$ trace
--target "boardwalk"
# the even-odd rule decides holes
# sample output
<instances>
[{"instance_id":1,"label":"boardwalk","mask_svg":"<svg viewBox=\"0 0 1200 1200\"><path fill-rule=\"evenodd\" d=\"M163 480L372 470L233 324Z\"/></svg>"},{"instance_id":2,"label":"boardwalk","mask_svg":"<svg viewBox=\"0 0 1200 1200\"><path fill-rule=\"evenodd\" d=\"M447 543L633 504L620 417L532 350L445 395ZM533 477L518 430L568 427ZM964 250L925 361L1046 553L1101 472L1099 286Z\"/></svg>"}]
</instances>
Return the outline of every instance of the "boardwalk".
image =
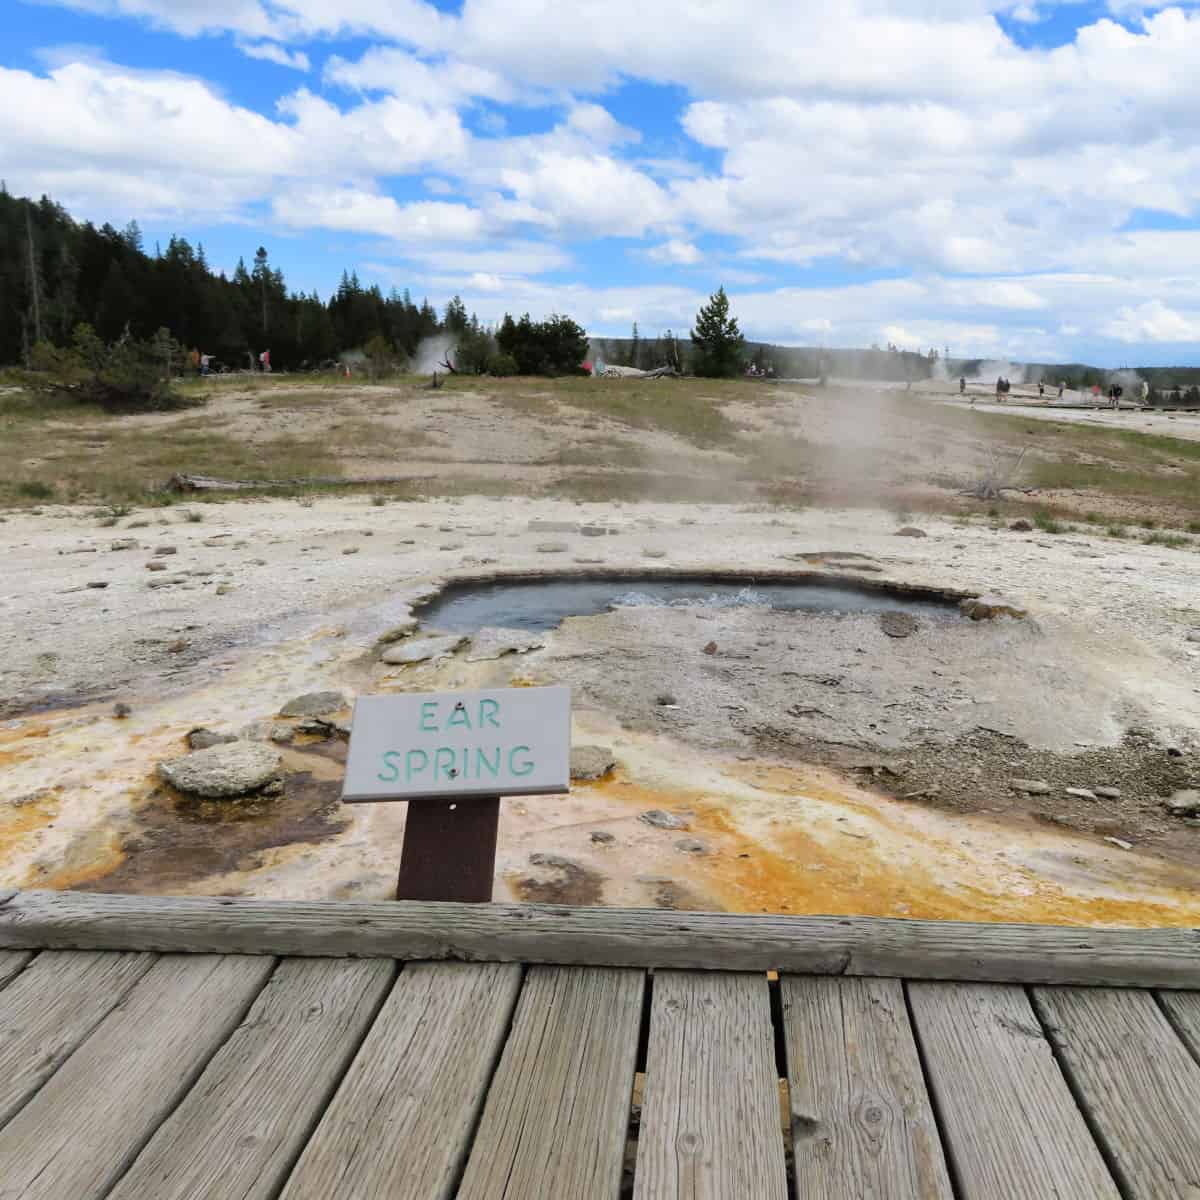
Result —
<instances>
[{"instance_id":1,"label":"boardwalk","mask_svg":"<svg viewBox=\"0 0 1200 1200\"><path fill-rule=\"evenodd\" d=\"M1102 1198L1200 1196L1200 993L1200 945L1194 930L1116 931L524 907L177 900L29 892L0 896L0 1196L5 1200L241 1198L672 1198Z\"/></svg>"}]
</instances>

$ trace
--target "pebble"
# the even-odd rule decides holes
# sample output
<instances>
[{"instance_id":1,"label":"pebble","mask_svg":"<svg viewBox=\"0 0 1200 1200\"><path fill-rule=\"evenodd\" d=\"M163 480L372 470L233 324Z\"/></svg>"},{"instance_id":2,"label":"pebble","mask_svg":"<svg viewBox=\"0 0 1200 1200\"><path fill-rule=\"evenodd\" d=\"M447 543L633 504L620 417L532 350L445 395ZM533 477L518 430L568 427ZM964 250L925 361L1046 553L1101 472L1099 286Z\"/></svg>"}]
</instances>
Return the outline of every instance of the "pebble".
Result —
<instances>
[{"instance_id":1,"label":"pebble","mask_svg":"<svg viewBox=\"0 0 1200 1200\"><path fill-rule=\"evenodd\" d=\"M648 558L657 559L665 558L668 554L665 550L653 548L643 548L643 555Z\"/></svg>"},{"instance_id":2,"label":"pebble","mask_svg":"<svg viewBox=\"0 0 1200 1200\"><path fill-rule=\"evenodd\" d=\"M341 553L344 555L350 555L357 554L360 549L356 546L343 548Z\"/></svg>"},{"instance_id":3,"label":"pebble","mask_svg":"<svg viewBox=\"0 0 1200 1200\"><path fill-rule=\"evenodd\" d=\"M1200 813L1200 790L1194 789L1185 789L1176 792L1162 803L1171 816L1187 817L1195 816Z\"/></svg>"},{"instance_id":4,"label":"pebble","mask_svg":"<svg viewBox=\"0 0 1200 1200\"><path fill-rule=\"evenodd\" d=\"M902 639L909 637L917 631L919 627L917 620L910 614L900 611L885 611L879 618L880 627L885 634L892 638Z\"/></svg>"},{"instance_id":5,"label":"pebble","mask_svg":"<svg viewBox=\"0 0 1200 1200\"><path fill-rule=\"evenodd\" d=\"M110 551L121 551L137 549L139 544L136 538L125 538L113 541L110 545Z\"/></svg>"},{"instance_id":6,"label":"pebble","mask_svg":"<svg viewBox=\"0 0 1200 1200\"><path fill-rule=\"evenodd\" d=\"M1045 795L1050 793L1052 789L1046 781L1037 781L1022 779L1012 779L1009 786L1014 790L1030 795Z\"/></svg>"},{"instance_id":7,"label":"pebble","mask_svg":"<svg viewBox=\"0 0 1200 1200\"><path fill-rule=\"evenodd\" d=\"M197 727L188 732L186 739L190 749L195 750L208 749L215 745L228 744L238 740L235 734L222 733L203 727Z\"/></svg>"},{"instance_id":8,"label":"pebble","mask_svg":"<svg viewBox=\"0 0 1200 1200\"><path fill-rule=\"evenodd\" d=\"M537 552L547 554L566 552L570 548L566 542L548 542L538 543L535 548Z\"/></svg>"},{"instance_id":9,"label":"pebble","mask_svg":"<svg viewBox=\"0 0 1200 1200\"><path fill-rule=\"evenodd\" d=\"M600 845L606 845L613 844L616 840L613 834L605 831L592 831L589 836L592 843Z\"/></svg>"},{"instance_id":10,"label":"pebble","mask_svg":"<svg viewBox=\"0 0 1200 1200\"><path fill-rule=\"evenodd\" d=\"M279 709L280 715L290 717L319 717L348 708L348 701L341 692L329 690L303 694L289 701Z\"/></svg>"},{"instance_id":11,"label":"pebble","mask_svg":"<svg viewBox=\"0 0 1200 1200\"><path fill-rule=\"evenodd\" d=\"M177 548L171 544L155 547L154 554L159 557L174 555L177 553Z\"/></svg>"},{"instance_id":12,"label":"pebble","mask_svg":"<svg viewBox=\"0 0 1200 1200\"><path fill-rule=\"evenodd\" d=\"M709 847L702 841L695 839L681 839L675 843L675 848L685 853L699 855L703 855L709 853Z\"/></svg>"},{"instance_id":13,"label":"pebble","mask_svg":"<svg viewBox=\"0 0 1200 1200\"><path fill-rule=\"evenodd\" d=\"M615 765L615 758L611 748L597 745L572 746L570 753L570 779L582 781L595 781L609 773Z\"/></svg>"},{"instance_id":14,"label":"pebble","mask_svg":"<svg viewBox=\"0 0 1200 1200\"><path fill-rule=\"evenodd\" d=\"M1120 838L1110 836L1106 836L1103 840L1114 845L1123 850L1128 851L1133 848L1132 843Z\"/></svg>"},{"instance_id":15,"label":"pebble","mask_svg":"<svg viewBox=\"0 0 1200 1200\"><path fill-rule=\"evenodd\" d=\"M1090 789L1078 787L1069 787L1065 789L1065 794L1076 798L1093 801L1097 799L1097 794Z\"/></svg>"},{"instance_id":16,"label":"pebble","mask_svg":"<svg viewBox=\"0 0 1200 1200\"><path fill-rule=\"evenodd\" d=\"M1200 629L1189 631L1186 639L1188 642L1195 643L1200 643Z\"/></svg>"},{"instance_id":17,"label":"pebble","mask_svg":"<svg viewBox=\"0 0 1200 1200\"><path fill-rule=\"evenodd\" d=\"M92 589L106 589L109 585L109 581L88 581L86 587Z\"/></svg>"},{"instance_id":18,"label":"pebble","mask_svg":"<svg viewBox=\"0 0 1200 1200\"><path fill-rule=\"evenodd\" d=\"M895 536L901 537L920 538L924 538L928 536L927 532L915 526L905 526L896 531Z\"/></svg>"},{"instance_id":19,"label":"pebble","mask_svg":"<svg viewBox=\"0 0 1200 1200\"><path fill-rule=\"evenodd\" d=\"M156 561L150 561L145 564L146 569L153 572L164 571L167 569L167 565L164 563Z\"/></svg>"},{"instance_id":20,"label":"pebble","mask_svg":"<svg viewBox=\"0 0 1200 1200\"><path fill-rule=\"evenodd\" d=\"M1110 787L1095 787L1094 791L1097 797L1108 799L1120 799L1123 794L1121 789Z\"/></svg>"},{"instance_id":21,"label":"pebble","mask_svg":"<svg viewBox=\"0 0 1200 1200\"><path fill-rule=\"evenodd\" d=\"M689 828L688 823L675 815L662 810L649 810L640 814L638 819L644 823L656 828L670 830L685 830Z\"/></svg>"}]
</instances>

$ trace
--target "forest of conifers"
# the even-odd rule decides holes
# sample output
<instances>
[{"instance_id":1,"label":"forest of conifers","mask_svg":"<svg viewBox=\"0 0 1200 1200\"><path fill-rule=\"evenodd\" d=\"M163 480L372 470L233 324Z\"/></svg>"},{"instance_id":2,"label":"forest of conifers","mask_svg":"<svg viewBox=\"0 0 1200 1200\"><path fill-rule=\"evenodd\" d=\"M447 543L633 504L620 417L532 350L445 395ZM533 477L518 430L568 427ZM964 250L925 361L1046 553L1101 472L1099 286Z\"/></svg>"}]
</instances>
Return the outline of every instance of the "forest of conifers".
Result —
<instances>
[{"instance_id":1,"label":"forest of conifers","mask_svg":"<svg viewBox=\"0 0 1200 1200\"><path fill-rule=\"evenodd\" d=\"M378 336L410 356L422 339L446 327L456 331L469 323L461 302L451 304L442 318L427 301L416 305L407 292L384 295L377 286L363 287L354 273L344 273L336 293L325 303L315 294L289 293L283 276L260 247L250 268L241 260L231 279L210 270L202 247L175 236L154 254L146 254L136 222L122 229L77 222L59 205L44 196L38 203L12 196L0 184L0 365L22 363L38 339L65 346L77 325L89 323L106 342L117 339L127 327L135 338L147 338L164 326L182 346L197 349L234 368L250 366L248 356L269 348L273 365L285 369L327 361Z\"/></svg>"}]
</instances>

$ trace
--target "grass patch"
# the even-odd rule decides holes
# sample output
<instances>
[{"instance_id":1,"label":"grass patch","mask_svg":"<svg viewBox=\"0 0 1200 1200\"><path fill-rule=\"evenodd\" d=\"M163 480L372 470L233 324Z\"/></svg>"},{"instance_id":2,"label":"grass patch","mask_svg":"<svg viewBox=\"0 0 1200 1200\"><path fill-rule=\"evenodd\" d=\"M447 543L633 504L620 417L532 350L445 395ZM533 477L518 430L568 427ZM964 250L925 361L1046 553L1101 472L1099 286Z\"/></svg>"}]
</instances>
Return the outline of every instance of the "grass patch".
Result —
<instances>
[{"instance_id":1,"label":"grass patch","mask_svg":"<svg viewBox=\"0 0 1200 1200\"><path fill-rule=\"evenodd\" d=\"M53 486L39 480L23 480L16 485L17 494L24 498L35 500L48 500L53 498L56 493Z\"/></svg>"},{"instance_id":2,"label":"grass patch","mask_svg":"<svg viewBox=\"0 0 1200 1200\"><path fill-rule=\"evenodd\" d=\"M1183 535L1161 531L1155 531L1142 538L1143 544L1178 548L1187 547L1192 545L1191 539Z\"/></svg>"},{"instance_id":3,"label":"grass patch","mask_svg":"<svg viewBox=\"0 0 1200 1200\"><path fill-rule=\"evenodd\" d=\"M1127 531L1123 526L1110 525L1105 530L1106 536L1116 539L1123 539L1128 536Z\"/></svg>"},{"instance_id":4,"label":"grass patch","mask_svg":"<svg viewBox=\"0 0 1200 1200\"><path fill-rule=\"evenodd\" d=\"M1036 528L1048 534L1059 534L1065 531L1065 526L1044 509L1039 509L1034 514L1032 520Z\"/></svg>"},{"instance_id":5,"label":"grass patch","mask_svg":"<svg viewBox=\"0 0 1200 1200\"><path fill-rule=\"evenodd\" d=\"M735 441L738 429L721 411L721 405L728 397L728 387L710 386L711 381L698 381L684 385L679 380L652 380L556 380L555 393L559 402L634 428L664 431L703 448L726 447Z\"/></svg>"}]
</instances>

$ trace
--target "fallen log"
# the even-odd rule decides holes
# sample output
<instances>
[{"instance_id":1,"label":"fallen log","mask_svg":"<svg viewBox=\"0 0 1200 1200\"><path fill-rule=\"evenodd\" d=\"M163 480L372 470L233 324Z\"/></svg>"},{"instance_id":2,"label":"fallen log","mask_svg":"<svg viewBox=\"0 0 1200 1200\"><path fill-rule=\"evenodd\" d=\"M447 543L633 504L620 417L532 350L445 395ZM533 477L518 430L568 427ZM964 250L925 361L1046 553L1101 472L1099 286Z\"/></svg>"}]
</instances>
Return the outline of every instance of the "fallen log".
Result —
<instances>
[{"instance_id":1,"label":"fallen log","mask_svg":"<svg viewBox=\"0 0 1200 1200\"><path fill-rule=\"evenodd\" d=\"M168 480L161 490L183 493L202 492L229 492L312 486L395 485L434 479L433 475L412 476L356 477L318 477L260 480L232 480L194 474L176 473Z\"/></svg>"}]
</instances>

